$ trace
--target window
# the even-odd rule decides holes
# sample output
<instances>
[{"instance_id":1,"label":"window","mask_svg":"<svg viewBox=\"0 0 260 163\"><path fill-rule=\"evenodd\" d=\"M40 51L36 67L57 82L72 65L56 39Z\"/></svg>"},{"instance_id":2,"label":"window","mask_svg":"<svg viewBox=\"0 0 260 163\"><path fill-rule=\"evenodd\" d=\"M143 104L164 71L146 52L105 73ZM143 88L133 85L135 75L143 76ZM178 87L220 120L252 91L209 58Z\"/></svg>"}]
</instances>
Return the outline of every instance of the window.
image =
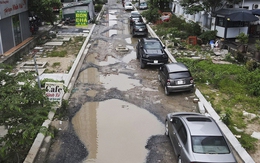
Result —
<instances>
[{"instance_id":1,"label":"window","mask_svg":"<svg viewBox=\"0 0 260 163\"><path fill-rule=\"evenodd\" d=\"M147 49L161 49L162 48L160 43L158 42L145 42L144 48L145 47Z\"/></svg>"},{"instance_id":2,"label":"window","mask_svg":"<svg viewBox=\"0 0 260 163\"><path fill-rule=\"evenodd\" d=\"M192 136L192 148L194 153L200 153L205 154L209 153L216 154L226 154L230 153L229 147L228 146L223 136Z\"/></svg>"},{"instance_id":3,"label":"window","mask_svg":"<svg viewBox=\"0 0 260 163\"><path fill-rule=\"evenodd\" d=\"M21 35L20 24L19 15L14 15L13 17L12 15L13 30L15 41L15 45L17 45L21 43L22 42Z\"/></svg>"},{"instance_id":4,"label":"window","mask_svg":"<svg viewBox=\"0 0 260 163\"><path fill-rule=\"evenodd\" d=\"M173 124L179 136L179 137L183 143L184 144L186 144L187 140L187 133L185 128L183 124L180 119L176 118L173 118Z\"/></svg>"},{"instance_id":5,"label":"window","mask_svg":"<svg viewBox=\"0 0 260 163\"><path fill-rule=\"evenodd\" d=\"M225 21L224 17L217 17L216 21L216 25L219 26L224 27L225 24L224 19Z\"/></svg>"},{"instance_id":6,"label":"window","mask_svg":"<svg viewBox=\"0 0 260 163\"><path fill-rule=\"evenodd\" d=\"M182 71L184 72L180 72L170 73L169 75L171 79L186 78L187 78L191 77L191 73L190 75L189 71Z\"/></svg>"},{"instance_id":7,"label":"window","mask_svg":"<svg viewBox=\"0 0 260 163\"><path fill-rule=\"evenodd\" d=\"M180 138L184 145L185 143L186 145L187 139L187 133L184 126L182 125L178 132L178 134Z\"/></svg>"}]
</instances>

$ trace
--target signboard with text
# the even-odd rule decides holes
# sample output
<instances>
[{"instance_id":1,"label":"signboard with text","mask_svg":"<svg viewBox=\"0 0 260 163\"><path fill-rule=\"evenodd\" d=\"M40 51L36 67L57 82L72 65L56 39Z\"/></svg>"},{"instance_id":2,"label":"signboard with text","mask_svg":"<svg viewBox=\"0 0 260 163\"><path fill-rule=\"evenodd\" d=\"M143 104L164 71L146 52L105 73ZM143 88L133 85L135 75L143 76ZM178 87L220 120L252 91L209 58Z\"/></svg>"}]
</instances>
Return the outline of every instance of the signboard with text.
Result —
<instances>
[{"instance_id":1,"label":"signboard with text","mask_svg":"<svg viewBox=\"0 0 260 163\"><path fill-rule=\"evenodd\" d=\"M79 10L75 11L75 18L76 26L87 26L88 24L88 12L83 10Z\"/></svg>"},{"instance_id":2,"label":"signboard with text","mask_svg":"<svg viewBox=\"0 0 260 163\"><path fill-rule=\"evenodd\" d=\"M63 83L57 82L46 82L45 85L46 95L52 103L53 102L59 102L60 106L61 105L63 96L64 94Z\"/></svg>"},{"instance_id":3,"label":"signboard with text","mask_svg":"<svg viewBox=\"0 0 260 163\"><path fill-rule=\"evenodd\" d=\"M10 16L15 15L28 10L28 0L0 0L0 20Z\"/></svg>"}]
</instances>

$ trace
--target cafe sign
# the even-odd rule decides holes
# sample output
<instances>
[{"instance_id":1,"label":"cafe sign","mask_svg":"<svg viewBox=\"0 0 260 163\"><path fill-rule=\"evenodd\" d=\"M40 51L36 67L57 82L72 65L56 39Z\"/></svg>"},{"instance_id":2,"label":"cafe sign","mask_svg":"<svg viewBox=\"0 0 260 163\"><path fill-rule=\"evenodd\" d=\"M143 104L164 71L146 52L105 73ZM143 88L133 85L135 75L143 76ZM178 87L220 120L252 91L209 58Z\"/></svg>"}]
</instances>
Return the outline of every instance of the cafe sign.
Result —
<instances>
[{"instance_id":1,"label":"cafe sign","mask_svg":"<svg viewBox=\"0 0 260 163\"><path fill-rule=\"evenodd\" d=\"M54 102L59 102L60 106L62 102L62 100L64 93L63 83L59 82L46 82L45 85L46 96L48 97L49 101Z\"/></svg>"}]
</instances>

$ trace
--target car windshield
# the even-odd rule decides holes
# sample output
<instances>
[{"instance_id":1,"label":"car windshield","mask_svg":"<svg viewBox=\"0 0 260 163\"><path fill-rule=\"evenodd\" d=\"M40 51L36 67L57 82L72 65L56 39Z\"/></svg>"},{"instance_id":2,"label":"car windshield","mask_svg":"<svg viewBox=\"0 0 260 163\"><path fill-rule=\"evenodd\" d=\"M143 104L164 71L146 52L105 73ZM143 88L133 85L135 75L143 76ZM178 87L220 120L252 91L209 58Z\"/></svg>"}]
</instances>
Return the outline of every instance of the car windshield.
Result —
<instances>
[{"instance_id":1,"label":"car windshield","mask_svg":"<svg viewBox=\"0 0 260 163\"><path fill-rule=\"evenodd\" d=\"M127 3L124 5L128 6L132 6L132 4L131 3Z\"/></svg>"},{"instance_id":2,"label":"car windshield","mask_svg":"<svg viewBox=\"0 0 260 163\"><path fill-rule=\"evenodd\" d=\"M192 136L192 149L194 153L209 154L226 154L230 153L229 147L228 146L223 136Z\"/></svg>"},{"instance_id":3,"label":"car windshield","mask_svg":"<svg viewBox=\"0 0 260 163\"><path fill-rule=\"evenodd\" d=\"M140 6L146 6L146 3L142 2L144 3L140 3Z\"/></svg>"},{"instance_id":4,"label":"car windshield","mask_svg":"<svg viewBox=\"0 0 260 163\"><path fill-rule=\"evenodd\" d=\"M138 13L133 13L132 12L131 17L139 17L142 16Z\"/></svg>"},{"instance_id":5,"label":"car windshield","mask_svg":"<svg viewBox=\"0 0 260 163\"><path fill-rule=\"evenodd\" d=\"M146 49L162 49L162 47L160 43L158 42L145 42L144 47Z\"/></svg>"},{"instance_id":6,"label":"car windshield","mask_svg":"<svg viewBox=\"0 0 260 163\"><path fill-rule=\"evenodd\" d=\"M191 77L190 73L187 71L180 71L182 72L178 72L170 73L169 75L170 79L174 79L187 78Z\"/></svg>"}]
</instances>

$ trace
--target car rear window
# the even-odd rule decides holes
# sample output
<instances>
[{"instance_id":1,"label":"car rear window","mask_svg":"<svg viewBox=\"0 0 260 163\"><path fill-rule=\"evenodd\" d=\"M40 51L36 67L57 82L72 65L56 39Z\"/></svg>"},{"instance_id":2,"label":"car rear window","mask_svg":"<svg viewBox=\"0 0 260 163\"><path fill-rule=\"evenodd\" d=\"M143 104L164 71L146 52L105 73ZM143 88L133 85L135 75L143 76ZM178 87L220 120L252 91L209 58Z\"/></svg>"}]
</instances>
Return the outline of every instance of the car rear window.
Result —
<instances>
[{"instance_id":1,"label":"car rear window","mask_svg":"<svg viewBox=\"0 0 260 163\"><path fill-rule=\"evenodd\" d=\"M189 71L181 71L183 72L178 72L170 73L169 76L171 79L188 78L191 77L191 76Z\"/></svg>"},{"instance_id":2,"label":"car rear window","mask_svg":"<svg viewBox=\"0 0 260 163\"><path fill-rule=\"evenodd\" d=\"M194 153L209 154L226 154L230 153L230 150L223 136L192 136L192 149Z\"/></svg>"},{"instance_id":3,"label":"car rear window","mask_svg":"<svg viewBox=\"0 0 260 163\"><path fill-rule=\"evenodd\" d=\"M146 28L146 25L144 24L136 24L135 27L138 28L142 28L142 29Z\"/></svg>"},{"instance_id":4,"label":"car rear window","mask_svg":"<svg viewBox=\"0 0 260 163\"><path fill-rule=\"evenodd\" d=\"M162 49L162 47L160 43L158 42L145 42L144 47L146 49Z\"/></svg>"}]
</instances>

